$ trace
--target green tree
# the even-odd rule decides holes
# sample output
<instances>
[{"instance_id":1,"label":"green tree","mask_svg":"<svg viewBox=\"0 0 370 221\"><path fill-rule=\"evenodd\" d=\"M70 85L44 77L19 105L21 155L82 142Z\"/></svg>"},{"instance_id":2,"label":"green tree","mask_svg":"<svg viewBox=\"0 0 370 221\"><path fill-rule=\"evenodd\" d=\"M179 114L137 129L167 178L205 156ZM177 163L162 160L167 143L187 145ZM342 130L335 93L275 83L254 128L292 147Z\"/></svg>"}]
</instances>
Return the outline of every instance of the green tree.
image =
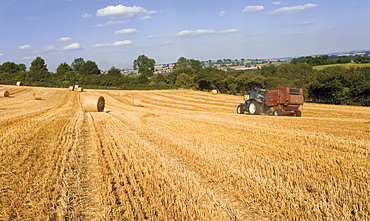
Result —
<instances>
[{"instance_id":1,"label":"green tree","mask_svg":"<svg viewBox=\"0 0 370 221\"><path fill-rule=\"evenodd\" d=\"M245 93L255 88L264 88L266 79L265 77L261 75L257 75L253 73L249 72L248 72L238 76L236 80L238 87L238 88L241 93Z\"/></svg>"},{"instance_id":2,"label":"green tree","mask_svg":"<svg viewBox=\"0 0 370 221\"><path fill-rule=\"evenodd\" d=\"M184 73L188 75L189 76L195 76L196 72L195 70L190 67L176 67L178 68L174 68L172 72L168 75L167 74L167 79L170 81L168 82L175 83L177 78L179 74Z\"/></svg>"},{"instance_id":3,"label":"green tree","mask_svg":"<svg viewBox=\"0 0 370 221\"><path fill-rule=\"evenodd\" d=\"M62 63L57 67L56 72L57 75L63 75L67 73L67 72L71 72L74 70L65 62L63 63Z\"/></svg>"},{"instance_id":4,"label":"green tree","mask_svg":"<svg viewBox=\"0 0 370 221\"><path fill-rule=\"evenodd\" d=\"M351 59L346 56L341 56L337 59L337 63L342 63L340 64L346 63L350 63L351 61Z\"/></svg>"},{"instance_id":5,"label":"green tree","mask_svg":"<svg viewBox=\"0 0 370 221\"><path fill-rule=\"evenodd\" d=\"M190 67L190 65L188 61L185 57L182 57L178 58L178 59L174 66L174 69L182 67Z\"/></svg>"},{"instance_id":6,"label":"green tree","mask_svg":"<svg viewBox=\"0 0 370 221\"><path fill-rule=\"evenodd\" d=\"M179 88L189 89L194 87L194 81L192 77L184 73L182 73L178 75L175 83L175 86Z\"/></svg>"},{"instance_id":7,"label":"green tree","mask_svg":"<svg viewBox=\"0 0 370 221\"><path fill-rule=\"evenodd\" d=\"M71 66L73 70L74 71L78 72L83 71L83 67L85 63L84 59L82 58L78 58L76 59L72 62Z\"/></svg>"},{"instance_id":8,"label":"green tree","mask_svg":"<svg viewBox=\"0 0 370 221\"><path fill-rule=\"evenodd\" d=\"M161 83L161 82L165 84L167 83L166 77L161 73L158 73L158 75L151 78L151 81L157 84Z\"/></svg>"},{"instance_id":9,"label":"green tree","mask_svg":"<svg viewBox=\"0 0 370 221\"><path fill-rule=\"evenodd\" d=\"M199 72L198 71L194 77L195 81L198 85L199 90L207 90L216 89L222 93L225 91L225 84L227 76L225 71L217 69L218 68L209 67L205 67L207 68L202 68Z\"/></svg>"},{"instance_id":10,"label":"green tree","mask_svg":"<svg viewBox=\"0 0 370 221\"><path fill-rule=\"evenodd\" d=\"M356 56L358 57L354 58L354 62L359 63L370 63L370 61L369 57L365 56Z\"/></svg>"},{"instance_id":11,"label":"green tree","mask_svg":"<svg viewBox=\"0 0 370 221\"><path fill-rule=\"evenodd\" d=\"M48 71L47 66L45 63L44 59L43 59L40 57L36 57L36 59L31 62L30 70L31 78L33 81L38 82L44 82L46 78L48 78L50 74Z\"/></svg>"},{"instance_id":12,"label":"green tree","mask_svg":"<svg viewBox=\"0 0 370 221\"><path fill-rule=\"evenodd\" d=\"M118 69L114 67L111 67L107 74L110 76L121 76L121 71Z\"/></svg>"},{"instance_id":13,"label":"green tree","mask_svg":"<svg viewBox=\"0 0 370 221\"><path fill-rule=\"evenodd\" d=\"M141 74L138 76L136 76L136 80L137 84L147 84L149 82L148 78L145 74Z\"/></svg>"},{"instance_id":14,"label":"green tree","mask_svg":"<svg viewBox=\"0 0 370 221\"><path fill-rule=\"evenodd\" d=\"M25 64L21 63L22 64L18 64L19 68L21 72L26 72L27 67L26 66Z\"/></svg>"},{"instance_id":15,"label":"green tree","mask_svg":"<svg viewBox=\"0 0 370 221\"><path fill-rule=\"evenodd\" d=\"M86 61L84 65L83 64L81 74L88 75L99 75L101 72L96 63L96 62L88 60L89 61Z\"/></svg>"},{"instance_id":16,"label":"green tree","mask_svg":"<svg viewBox=\"0 0 370 221\"><path fill-rule=\"evenodd\" d=\"M12 74L20 71L24 71L26 70L22 70L22 67L13 62L5 62L1 65L0 66L0 73L7 73Z\"/></svg>"},{"instance_id":17,"label":"green tree","mask_svg":"<svg viewBox=\"0 0 370 221\"><path fill-rule=\"evenodd\" d=\"M180 57L177 62L174 66L174 70L182 68L190 68L196 71L196 72L200 70L202 67L201 62L198 60L191 59L187 59L184 57Z\"/></svg>"},{"instance_id":18,"label":"green tree","mask_svg":"<svg viewBox=\"0 0 370 221\"><path fill-rule=\"evenodd\" d=\"M134 69L138 69L138 73L146 77L150 77L153 76L155 63L155 60L147 57L148 56L143 55L139 55L137 59L135 59L133 63L133 67Z\"/></svg>"},{"instance_id":19,"label":"green tree","mask_svg":"<svg viewBox=\"0 0 370 221\"><path fill-rule=\"evenodd\" d=\"M76 80L78 76L77 77L77 72L72 71L68 71L63 74L61 75L58 74L57 77L59 82L61 82L62 86L65 87L69 86L70 85L76 85L74 84L78 81Z\"/></svg>"}]
</instances>

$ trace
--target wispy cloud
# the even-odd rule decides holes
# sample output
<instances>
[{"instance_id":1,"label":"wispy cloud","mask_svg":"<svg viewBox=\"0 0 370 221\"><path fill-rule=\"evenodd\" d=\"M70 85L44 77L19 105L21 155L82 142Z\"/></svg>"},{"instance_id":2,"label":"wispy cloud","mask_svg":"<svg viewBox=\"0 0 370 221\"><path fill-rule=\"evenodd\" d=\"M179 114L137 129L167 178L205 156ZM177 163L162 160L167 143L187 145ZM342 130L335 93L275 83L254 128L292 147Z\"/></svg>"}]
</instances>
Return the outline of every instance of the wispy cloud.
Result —
<instances>
[{"instance_id":1,"label":"wispy cloud","mask_svg":"<svg viewBox=\"0 0 370 221\"><path fill-rule=\"evenodd\" d=\"M42 48L42 51L51 51L56 50L55 46L51 45L49 46L48 46L44 48Z\"/></svg>"},{"instance_id":2,"label":"wispy cloud","mask_svg":"<svg viewBox=\"0 0 370 221\"><path fill-rule=\"evenodd\" d=\"M226 12L224 11L222 11L218 13L218 16L221 17L225 16Z\"/></svg>"},{"instance_id":3,"label":"wispy cloud","mask_svg":"<svg viewBox=\"0 0 370 221\"><path fill-rule=\"evenodd\" d=\"M36 49L31 52L31 54L36 54L45 53L45 52L49 53L54 52L59 50L55 47L56 46L50 45L48 46Z\"/></svg>"},{"instance_id":4,"label":"wispy cloud","mask_svg":"<svg viewBox=\"0 0 370 221\"><path fill-rule=\"evenodd\" d=\"M82 48L81 47L79 43L73 43L71 44L66 46L61 49L65 50L74 50Z\"/></svg>"},{"instance_id":5,"label":"wispy cloud","mask_svg":"<svg viewBox=\"0 0 370 221\"><path fill-rule=\"evenodd\" d=\"M0 53L0 57L3 56L5 55L2 53Z\"/></svg>"},{"instance_id":6,"label":"wispy cloud","mask_svg":"<svg viewBox=\"0 0 370 221\"><path fill-rule=\"evenodd\" d=\"M133 43L133 42L129 40L125 40L123 41L118 41L113 43L109 43L99 44L94 45L94 47L113 47L111 46L115 47L118 46L129 45Z\"/></svg>"},{"instance_id":7,"label":"wispy cloud","mask_svg":"<svg viewBox=\"0 0 370 221\"><path fill-rule=\"evenodd\" d=\"M262 10L265 8L262 6L248 6L244 8L243 12L253 12Z\"/></svg>"},{"instance_id":8,"label":"wispy cloud","mask_svg":"<svg viewBox=\"0 0 370 221\"><path fill-rule=\"evenodd\" d=\"M35 57L33 56L28 56L26 57L22 57L21 60L26 60L35 59Z\"/></svg>"},{"instance_id":9,"label":"wispy cloud","mask_svg":"<svg viewBox=\"0 0 370 221\"><path fill-rule=\"evenodd\" d=\"M194 36L207 34L211 34L216 33L216 31L211 29L201 29L199 30L185 30L181 31L176 34L178 36Z\"/></svg>"},{"instance_id":10,"label":"wispy cloud","mask_svg":"<svg viewBox=\"0 0 370 221\"><path fill-rule=\"evenodd\" d=\"M303 25L310 25L314 24L314 22L303 22Z\"/></svg>"},{"instance_id":11,"label":"wispy cloud","mask_svg":"<svg viewBox=\"0 0 370 221\"><path fill-rule=\"evenodd\" d=\"M70 37L63 37L59 39L56 40L59 42L63 42L72 40L72 38Z\"/></svg>"},{"instance_id":12,"label":"wispy cloud","mask_svg":"<svg viewBox=\"0 0 370 221\"><path fill-rule=\"evenodd\" d=\"M290 23L282 25L281 27L304 27L308 26L313 25L316 23L314 22L306 22L296 23L292 22L294 23L288 24Z\"/></svg>"},{"instance_id":13,"label":"wispy cloud","mask_svg":"<svg viewBox=\"0 0 370 221\"><path fill-rule=\"evenodd\" d=\"M218 31L216 31L212 29L202 29L198 30L184 30L177 33L176 36L195 36L209 34L224 34L237 32L240 30L236 29L230 29Z\"/></svg>"},{"instance_id":14,"label":"wispy cloud","mask_svg":"<svg viewBox=\"0 0 370 221\"><path fill-rule=\"evenodd\" d=\"M134 34L139 32L138 30L134 29L130 28L132 29L125 29L119 30L114 32L114 34Z\"/></svg>"},{"instance_id":15,"label":"wispy cloud","mask_svg":"<svg viewBox=\"0 0 370 221\"><path fill-rule=\"evenodd\" d=\"M94 15L90 14L84 13L86 14L82 14L81 17L84 18L88 18L93 16Z\"/></svg>"},{"instance_id":16,"label":"wispy cloud","mask_svg":"<svg viewBox=\"0 0 370 221\"><path fill-rule=\"evenodd\" d=\"M31 49L31 45L22 45L24 46L20 46L17 48L23 50L30 49Z\"/></svg>"},{"instance_id":17,"label":"wispy cloud","mask_svg":"<svg viewBox=\"0 0 370 221\"><path fill-rule=\"evenodd\" d=\"M304 4L306 5L301 5L289 7L283 7L270 12L270 14L282 14L295 13L303 11L308 9L313 8L319 6L316 4Z\"/></svg>"},{"instance_id":18,"label":"wispy cloud","mask_svg":"<svg viewBox=\"0 0 370 221\"><path fill-rule=\"evenodd\" d=\"M272 2L272 4L276 5L280 5L282 3L279 1L274 1L276 2Z\"/></svg>"},{"instance_id":19,"label":"wispy cloud","mask_svg":"<svg viewBox=\"0 0 370 221\"><path fill-rule=\"evenodd\" d=\"M139 6L128 7L121 4L120 4L116 6L108 6L104 8L97 10L96 15L102 17L108 16L109 17L113 19L126 18L131 18L136 16L147 15L156 13L156 11L149 11Z\"/></svg>"},{"instance_id":20,"label":"wispy cloud","mask_svg":"<svg viewBox=\"0 0 370 221\"><path fill-rule=\"evenodd\" d=\"M223 30L218 32L218 33L223 34L232 33L240 31L237 29L226 29L228 30Z\"/></svg>"},{"instance_id":21,"label":"wispy cloud","mask_svg":"<svg viewBox=\"0 0 370 221\"><path fill-rule=\"evenodd\" d=\"M150 20L152 17L148 15L138 18L139 20L143 21Z\"/></svg>"},{"instance_id":22,"label":"wispy cloud","mask_svg":"<svg viewBox=\"0 0 370 221\"><path fill-rule=\"evenodd\" d=\"M125 21L109 21L103 24L99 24L92 27L105 27L115 25L124 24L128 22Z\"/></svg>"}]
</instances>

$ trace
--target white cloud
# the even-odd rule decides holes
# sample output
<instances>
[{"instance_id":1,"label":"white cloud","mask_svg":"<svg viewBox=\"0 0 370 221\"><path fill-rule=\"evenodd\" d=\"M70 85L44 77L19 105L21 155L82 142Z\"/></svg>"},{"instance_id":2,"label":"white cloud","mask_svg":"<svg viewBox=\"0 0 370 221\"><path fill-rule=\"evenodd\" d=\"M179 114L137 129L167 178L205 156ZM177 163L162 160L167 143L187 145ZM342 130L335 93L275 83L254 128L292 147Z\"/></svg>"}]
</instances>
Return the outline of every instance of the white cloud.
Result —
<instances>
[{"instance_id":1,"label":"white cloud","mask_svg":"<svg viewBox=\"0 0 370 221\"><path fill-rule=\"evenodd\" d=\"M308 9L313 8L319 6L316 4L304 4L306 5L301 5L289 7L283 7L270 12L270 14L280 14L295 13Z\"/></svg>"},{"instance_id":2,"label":"white cloud","mask_svg":"<svg viewBox=\"0 0 370 221\"><path fill-rule=\"evenodd\" d=\"M51 45L49 46L48 46L44 48L43 47L43 51L49 51L56 50L55 46Z\"/></svg>"},{"instance_id":3,"label":"white cloud","mask_svg":"<svg viewBox=\"0 0 370 221\"><path fill-rule=\"evenodd\" d=\"M185 30L181 31L175 35L179 36L193 36L207 34L211 34L216 33L216 31L211 29L203 29L199 30Z\"/></svg>"},{"instance_id":4,"label":"white cloud","mask_svg":"<svg viewBox=\"0 0 370 221\"><path fill-rule=\"evenodd\" d=\"M97 10L96 15L102 17L108 16L112 18L112 19L125 18L131 18L140 15L146 15L156 13L155 11L149 11L139 6L128 7L124 6L121 4L120 4L116 6L108 6L104 8Z\"/></svg>"},{"instance_id":5,"label":"white cloud","mask_svg":"<svg viewBox=\"0 0 370 221\"><path fill-rule=\"evenodd\" d=\"M225 16L226 12L224 11L222 11L218 13L218 16L221 17Z\"/></svg>"},{"instance_id":6,"label":"white cloud","mask_svg":"<svg viewBox=\"0 0 370 221\"><path fill-rule=\"evenodd\" d=\"M29 57L22 57L21 60L26 60L35 59L35 57L31 56L27 56Z\"/></svg>"},{"instance_id":7,"label":"white cloud","mask_svg":"<svg viewBox=\"0 0 370 221\"><path fill-rule=\"evenodd\" d=\"M109 21L103 24L99 24L92 27L105 27L115 25L124 24L127 22L125 21Z\"/></svg>"},{"instance_id":8,"label":"white cloud","mask_svg":"<svg viewBox=\"0 0 370 221\"><path fill-rule=\"evenodd\" d=\"M31 46L29 45L22 45L24 46L20 46L17 48L23 50L27 49L31 49Z\"/></svg>"},{"instance_id":9,"label":"white cloud","mask_svg":"<svg viewBox=\"0 0 370 221\"><path fill-rule=\"evenodd\" d=\"M53 52L60 50L58 49L54 46L52 45L48 45L50 46L43 47L36 50L34 50L33 49L32 54L38 54L46 52L51 53L55 53Z\"/></svg>"},{"instance_id":10,"label":"white cloud","mask_svg":"<svg viewBox=\"0 0 370 221\"><path fill-rule=\"evenodd\" d=\"M150 38L155 38L155 36L153 35L149 35L145 37L149 39Z\"/></svg>"},{"instance_id":11,"label":"white cloud","mask_svg":"<svg viewBox=\"0 0 370 221\"><path fill-rule=\"evenodd\" d=\"M265 8L262 6L248 6L244 8L243 12L253 12L262 10Z\"/></svg>"},{"instance_id":12,"label":"white cloud","mask_svg":"<svg viewBox=\"0 0 370 221\"><path fill-rule=\"evenodd\" d=\"M84 13L86 14L82 14L81 17L83 18L87 18L92 17L92 14L90 14Z\"/></svg>"},{"instance_id":13,"label":"white cloud","mask_svg":"<svg viewBox=\"0 0 370 221\"><path fill-rule=\"evenodd\" d=\"M240 31L237 29L229 29L225 30L219 31L220 34L232 33Z\"/></svg>"},{"instance_id":14,"label":"white cloud","mask_svg":"<svg viewBox=\"0 0 370 221\"><path fill-rule=\"evenodd\" d=\"M272 2L272 4L276 5L280 5L282 3L279 1L274 1L276 2Z\"/></svg>"},{"instance_id":15,"label":"white cloud","mask_svg":"<svg viewBox=\"0 0 370 221\"><path fill-rule=\"evenodd\" d=\"M138 30L134 29L123 29L121 30L115 31L114 34L134 34L140 32Z\"/></svg>"},{"instance_id":16,"label":"white cloud","mask_svg":"<svg viewBox=\"0 0 370 221\"><path fill-rule=\"evenodd\" d=\"M3 56L5 55L2 53L0 53L0 57Z\"/></svg>"},{"instance_id":17,"label":"white cloud","mask_svg":"<svg viewBox=\"0 0 370 221\"><path fill-rule=\"evenodd\" d=\"M113 43L113 46L117 46L128 45L132 44L133 42L129 40L125 40L123 41L118 41Z\"/></svg>"},{"instance_id":18,"label":"white cloud","mask_svg":"<svg viewBox=\"0 0 370 221\"><path fill-rule=\"evenodd\" d=\"M161 45L168 45L172 43L171 41L165 41L160 44Z\"/></svg>"},{"instance_id":19,"label":"white cloud","mask_svg":"<svg viewBox=\"0 0 370 221\"><path fill-rule=\"evenodd\" d=\"M59 42L63 42L72 40L72 38L70 37L63 37L57 40Z\"/></svg>"},{"instance_id":20,"label":"white cloud","mask_svg":"<svg viewBox=\"0 0 370 221\"><path fill-rule=\"evenodd\" d=\"M129 45L133 43L133 42L129 40L125 40L123 41L118 41L113 43L109 43L99 44L94 45L94 47L103 47L114 46L114 47L118 46Z\"/></svg>"},{"instance_id":21,"label":"white cloud","mask_svg":"<svg viewBox=\"0 0 370 221\"><path fill-rule=\"evenodd\" d=\"M314 24L314 22L303 22L304 25L309 25Z\"/></svg>"},{"instance_id":22,"label":"white cloud","mask_svg":"<svg viewBox=\"0 0 370 221\"><path fill-rule=\"evenodd\" d=\"M63 50L69 50L80 49L81 47L79 43L73 43L71 44L64 47L63 46Z\"/></svg>"},{"instance_id":23,"label":"white cloud","mask_svg":"<svg viewBox=\"0 0 370 221\"><path fill-rule=\"evenodd\" d=\"M152 17L151 16L148 15L144 16L138 19L143 21L150 20Z\"/></svg>"}]
</instances>

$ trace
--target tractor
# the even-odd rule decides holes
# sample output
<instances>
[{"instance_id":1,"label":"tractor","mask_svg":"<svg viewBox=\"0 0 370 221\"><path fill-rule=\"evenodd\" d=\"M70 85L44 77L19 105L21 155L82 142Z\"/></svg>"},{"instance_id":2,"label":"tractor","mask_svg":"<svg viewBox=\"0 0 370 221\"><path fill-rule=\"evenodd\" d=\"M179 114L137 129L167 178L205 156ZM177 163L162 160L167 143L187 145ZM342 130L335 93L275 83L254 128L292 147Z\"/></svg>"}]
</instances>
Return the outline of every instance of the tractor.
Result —
<instances>
[{"instance_id":1,"label":"tractor","mask_svg":"<svg viewBox=\"0 0 370 221\"><path fill-rule=\"evenodd\" d=\"M263 114L267 115L284 116L294 116L301 117L301 112L299 108L304 102L303 90L300 88L294 88L282 87L284 88L266 89L252 89L249 93L249 95L245 95L246 99L244 103L239 104L237 108L237 113L242 114L247 113L253 115L258 115Z\"/></svg>"}]
</instances>

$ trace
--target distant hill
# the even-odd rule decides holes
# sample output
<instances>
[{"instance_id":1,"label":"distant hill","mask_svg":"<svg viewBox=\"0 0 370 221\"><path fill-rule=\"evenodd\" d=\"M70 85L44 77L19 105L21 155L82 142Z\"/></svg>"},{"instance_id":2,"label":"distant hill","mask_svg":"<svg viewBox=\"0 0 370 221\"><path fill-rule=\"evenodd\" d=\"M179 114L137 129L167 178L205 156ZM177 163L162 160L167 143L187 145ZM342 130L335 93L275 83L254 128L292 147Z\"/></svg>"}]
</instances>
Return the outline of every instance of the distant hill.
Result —
<instances>
[{"instance_id":1,"label":"distant hill","mask_svg":"<svg viewBox=\"0 0 370 221\"><path fill-rule=\"evenodd\" d=\"M221 70L230 71L236 70L251 71L256 71L267 65L279 65L285 63L289 63L293 58L306 57L315 57L319 56L328 55L332 59L339 58L337 57L344 56L348 57L352 60L357 56L370 56L370 50L352 50L354 51L341 52L337 52L325 54L320 54L303 56L291 57L272 58L260 59L246 59L242 58L238 59L231 59L227 58L215 60L211 60L201 61L202 67L213 67ZM170 63L168 64L158 64L155 66L155 70L154 74L162 73L162 74L166 75L172 72L172 69L175 63ZM125 70L125 75L138 75L133 68L129 68ZM330 66L331 65L325 65L321 67ZM316 69L320 69L318 66Z\"/></svg>"}]
</instances>

